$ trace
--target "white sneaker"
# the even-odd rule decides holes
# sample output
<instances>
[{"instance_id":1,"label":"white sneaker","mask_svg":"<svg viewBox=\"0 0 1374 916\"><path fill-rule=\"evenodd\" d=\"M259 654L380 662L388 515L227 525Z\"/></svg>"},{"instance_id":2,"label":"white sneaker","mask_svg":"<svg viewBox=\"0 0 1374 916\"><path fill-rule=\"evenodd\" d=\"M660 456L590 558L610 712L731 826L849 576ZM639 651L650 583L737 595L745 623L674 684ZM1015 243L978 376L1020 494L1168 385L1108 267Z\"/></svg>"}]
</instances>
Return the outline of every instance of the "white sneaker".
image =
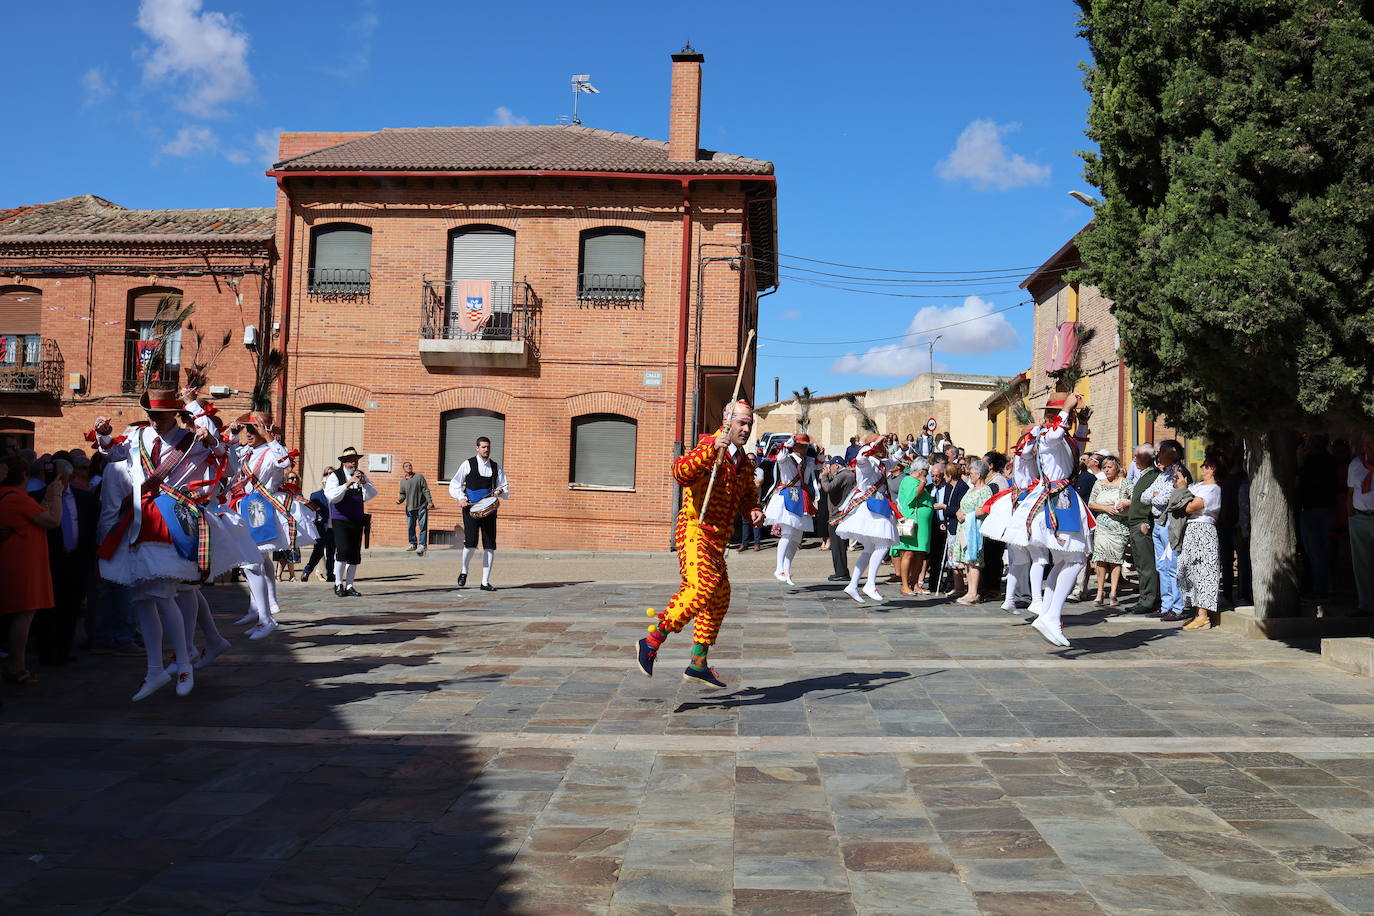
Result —
<instances>
[{"instance_id":1,"label":"white sneaker","mask_svg":"<svg viewBox=\"0 0 1374 916\"><path fill-rule=\"evenodd\" d=\"M866 587L862 590L864 594L873 600L881 603L886 599L875 589L871 589Z\"/></svg>"},{"instance_id":2,"label":"white sneaker","mask_svg":"<svg viewBox=\"0 0 1374 916\"><path fill-rule=\"evenodd\" d=\"M193 670L201 670L230 647L231 643L226 640L221 646L214 648L207 647L193 664Z\"/></svg>"},{"instance_id":3,"label":"white sneaker","mask_svg":"<svg viewBox=\"0 0 1374 916\"><path fill-rule=\"evenodd\" d=\"M844 592L854 599L858 604L866 604L863 598L859 593L857 587L851 584L844 589Z\"/></svg>"},{"instance_id":4,"label":"white sneaker","mask_svg":"<svg viewBox=\"0 0 1374 916\"><path fill-rule=\"evenodd\" d=\"M1027 611L1030 615L1038 617L1042 610L1043 605L1042 602L1033 602L1028 606Z\"/></svg>"},{"instance_id":5,"label":"white sneaker","mask_svg":"<svg viewBox=\"0 0 1374 916\"><path fill-rule=\"evenodd\" d=\"M1042 617L1038 617L1031 624L1045 639L1053 645L1064 647L1068 647L1070 643L1059 628L1049 623Z\"/></svg>"},{"instance_id":6,"label":"white sneaker","mask_svg":"<svg viewBox=\"0 0 1374 916\"><path fill-rule=\"evenodd\" d=\"M178 696L183 697L188 695L192 690L194 686L194 675L192 671L180 672L176 677L176 684L175 691Z\"/></svg>"},{"instance_id":7,"label":"white sneaker","mask_svg":"<svg viewBox=\"0 0 1374 916\"><path fill-rule=\"evenodd\" d=\"M133 702L141 701L171 682L173 676L164 670L157 675L145 678L140 688L132 698Z\"/></svg>"},{"instance_id":8,"label":"white sneaker","mask_svg":"<svg viewBox=\"0 0 1374 916\"><path fill-rule=\"evenodd\" d=\"M279 624L272 618L267 624L260 624L249 631L248 636L249 640L258 640L264 638L277 628Z\"/></svg>"},{"instance_id":9,"label":"white sneaker","mask_svg":"<svg viewBox=\"0 0 1374 916\"><path fill-rule=\"evenodd\" d=\"M779 581L784 583L788 582L788 578L782 572L776 571L773 574L775 579Z\"/></svg>"},{"instance_id":10,"label":"white sneaker","mask_svg":"<svg viewBox=\"0 0 1374 916\"><path fill-rule=\"evenodd\" d=\"M1005 611L1016 614L1017 610L1014 600L1009 602L1004 602L1000 607Z\"/></svg>"},{"instance_id":11,"label":"white sneaker","mask_svg":"<svg viewBox=\"0 0 1374 916\"><path fill-rule=\"evenodd\" d=\"M257 613L251 609L245 615L234 622L234 626L242 626L252 623L258 619Z\"/></svg>"}]
</instances>

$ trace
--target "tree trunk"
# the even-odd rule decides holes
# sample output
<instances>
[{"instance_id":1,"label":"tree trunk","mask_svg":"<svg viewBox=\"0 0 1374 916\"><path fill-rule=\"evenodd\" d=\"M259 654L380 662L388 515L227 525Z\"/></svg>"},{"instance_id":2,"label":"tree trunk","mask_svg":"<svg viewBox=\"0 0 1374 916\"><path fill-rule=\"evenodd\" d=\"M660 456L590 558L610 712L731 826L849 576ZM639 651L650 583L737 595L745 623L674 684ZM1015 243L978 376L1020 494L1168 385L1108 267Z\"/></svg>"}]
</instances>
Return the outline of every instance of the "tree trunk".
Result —
<instances>
[{"instance_id":1,"label":"tree trunk","mask_svg":"<svg viewBox=\"0 0 1374 916\"><path fill-rule=\"evenodd\" d=\"M1246 442L1251 468L1250 508L1251 526L1250 546L1252 567L1255 616L1260 619L1300 616L1299 586L1300 574L1296 544L1294 490L1296 483L1296 435L1291 431L1282 429L1248 436Z\"/></svg>"}]
</instances>

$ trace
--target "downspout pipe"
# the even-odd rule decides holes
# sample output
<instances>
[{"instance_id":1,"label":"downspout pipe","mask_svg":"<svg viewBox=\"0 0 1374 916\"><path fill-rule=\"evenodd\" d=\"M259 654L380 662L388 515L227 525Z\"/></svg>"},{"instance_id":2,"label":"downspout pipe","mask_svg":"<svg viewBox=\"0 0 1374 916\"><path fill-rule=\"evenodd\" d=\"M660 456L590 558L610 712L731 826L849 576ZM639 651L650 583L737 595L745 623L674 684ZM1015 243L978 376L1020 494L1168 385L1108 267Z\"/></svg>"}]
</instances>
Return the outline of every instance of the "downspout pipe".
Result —
<instances>
[{"instance_id":1,"label":"downspout pipe","mask_svg":"<svg viewBox=\"0 0 1374 916\"><path fill-rule=\"evenodd\" d=\"M680 266L677 365L675 389L674 461L684 454L684 433L687 359L687 331L690 318L690 298L692 222L690 183L686 177L680 180L682 195L681 262ZM680 514L683 500L681 487L676 487L674 519ZM669 551L676 550L675 535L670 532Z\"/></svg>"},{"instance_id":2,"label":"downspout pipe","mask_svg":"<svg viewBox=\"0 0 1374 916\"><path fill-rule=\"evenodd\" d=\"M291 321L290 299L292 287L292 271L294 260L294 208L284 176L277 177L277 186L286 201L287 220L285 238L285 248L280 259L284 263L280 311L280 348L282 360L278 381L277 399L278 403L277 419L285 437L287 433L287 419L286 415L288 375L290 367L288 355ZM259 360L263 359L271 345L270 328L261 329Z\"/></svg>"}]
</instances>

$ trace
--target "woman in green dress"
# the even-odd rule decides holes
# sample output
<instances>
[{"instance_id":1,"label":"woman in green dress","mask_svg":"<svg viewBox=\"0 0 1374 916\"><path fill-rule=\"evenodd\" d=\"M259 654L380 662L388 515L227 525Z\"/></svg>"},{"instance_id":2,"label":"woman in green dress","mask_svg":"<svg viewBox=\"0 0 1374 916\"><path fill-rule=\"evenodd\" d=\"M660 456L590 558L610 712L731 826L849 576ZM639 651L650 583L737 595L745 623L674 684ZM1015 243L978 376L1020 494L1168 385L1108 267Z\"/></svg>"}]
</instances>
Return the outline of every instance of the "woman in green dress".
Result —
<instances>
[{"instance_id":1,"label":"woman in green dress","mask_svg":"<svg viewBox=\"0 0 1374 916\"><path fill-rule=\"evenodd\" d=\"M919 584L924 580L933 516L933 498L927 485L929 462L924 458L916 458L908 474L901 481L897 502L902 517L915 520L913 534L899 537L898 543L889 550L901 583L901 593L908 596L930 594Z\"/></svg>"},{"instance_id":2,"label":"woman in green dress","mask_svg":"<svg viewBox=\"0 0 1374 916\"><path fill-rule=\"evenodd\" d=\"M978 526L987 513L982 507L993 494L986 481L991 467L982 459L975 459L968 464L968 491L960 501L957 516L959 524L952 549L952 564L963 569L967 586L966 594L955 601L962 605L971 605L979 602L980 579L983 562L982 540L977 536Z\"/></svg>"}]
</instances>

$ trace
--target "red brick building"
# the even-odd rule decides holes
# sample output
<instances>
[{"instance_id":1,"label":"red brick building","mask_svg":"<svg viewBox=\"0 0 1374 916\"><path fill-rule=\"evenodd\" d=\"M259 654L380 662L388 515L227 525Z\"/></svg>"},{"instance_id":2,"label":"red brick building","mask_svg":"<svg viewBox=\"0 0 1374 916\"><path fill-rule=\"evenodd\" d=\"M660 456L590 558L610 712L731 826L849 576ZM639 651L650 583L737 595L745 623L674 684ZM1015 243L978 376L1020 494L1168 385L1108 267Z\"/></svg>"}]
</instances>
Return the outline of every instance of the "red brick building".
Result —
<instances>
[{"instance_id":1,"label":"red brick building","mask_svg":"<svg viewBox=\"0 0 1374 916\"><path fill-rule=\"evenodd\" d=\"M210 383L243 392L220 399L229 411L247 407L254 376L255 354L243 347L244 329L271 327L274 213L271 208L176 210L131 210L88 194L56 202L0 210L0 438L45 452L84 444L80 438L96 414L109 414L116 422L144 416L137 403L140 362L158 305L168 296L196 305L189 324L168 348L165 380L175 384L184 380L183 366L194 356L196 330L204 334L206 349L217 348L227 330L233 339L212 370Z\"/></svg>"},{"instance_id":2,"label":"red brick building","mask_svg":"<svg viewBox=\"0 0 1374 916\"><path fill-rule=\"evenodd\" d=\"M300 445L308 481L348 444L364 452L381 495L372 503L374 542L403 543L405 515L395 501L402 461L409 460L433 483L438 508L429 521L440 542L461 518L444 485L483 434L493 439L493 455L508 472L515 498L501 509L503 546L662 549L669 544L677 493L668 471L675 449L716 424L732 387L746 333L757 325L757 294L776 284L775 186L772 163L698 149L702 55L686 49L673 57L669 138L666 143L580 126L411 128L342 134L284 133L280 161L267 173L278 181L277 238L281 247L280 340L289 367L280 381L278 414L292 444ZM752 393L752 352L744 391Z\"/></svg>"}]
</instances>

